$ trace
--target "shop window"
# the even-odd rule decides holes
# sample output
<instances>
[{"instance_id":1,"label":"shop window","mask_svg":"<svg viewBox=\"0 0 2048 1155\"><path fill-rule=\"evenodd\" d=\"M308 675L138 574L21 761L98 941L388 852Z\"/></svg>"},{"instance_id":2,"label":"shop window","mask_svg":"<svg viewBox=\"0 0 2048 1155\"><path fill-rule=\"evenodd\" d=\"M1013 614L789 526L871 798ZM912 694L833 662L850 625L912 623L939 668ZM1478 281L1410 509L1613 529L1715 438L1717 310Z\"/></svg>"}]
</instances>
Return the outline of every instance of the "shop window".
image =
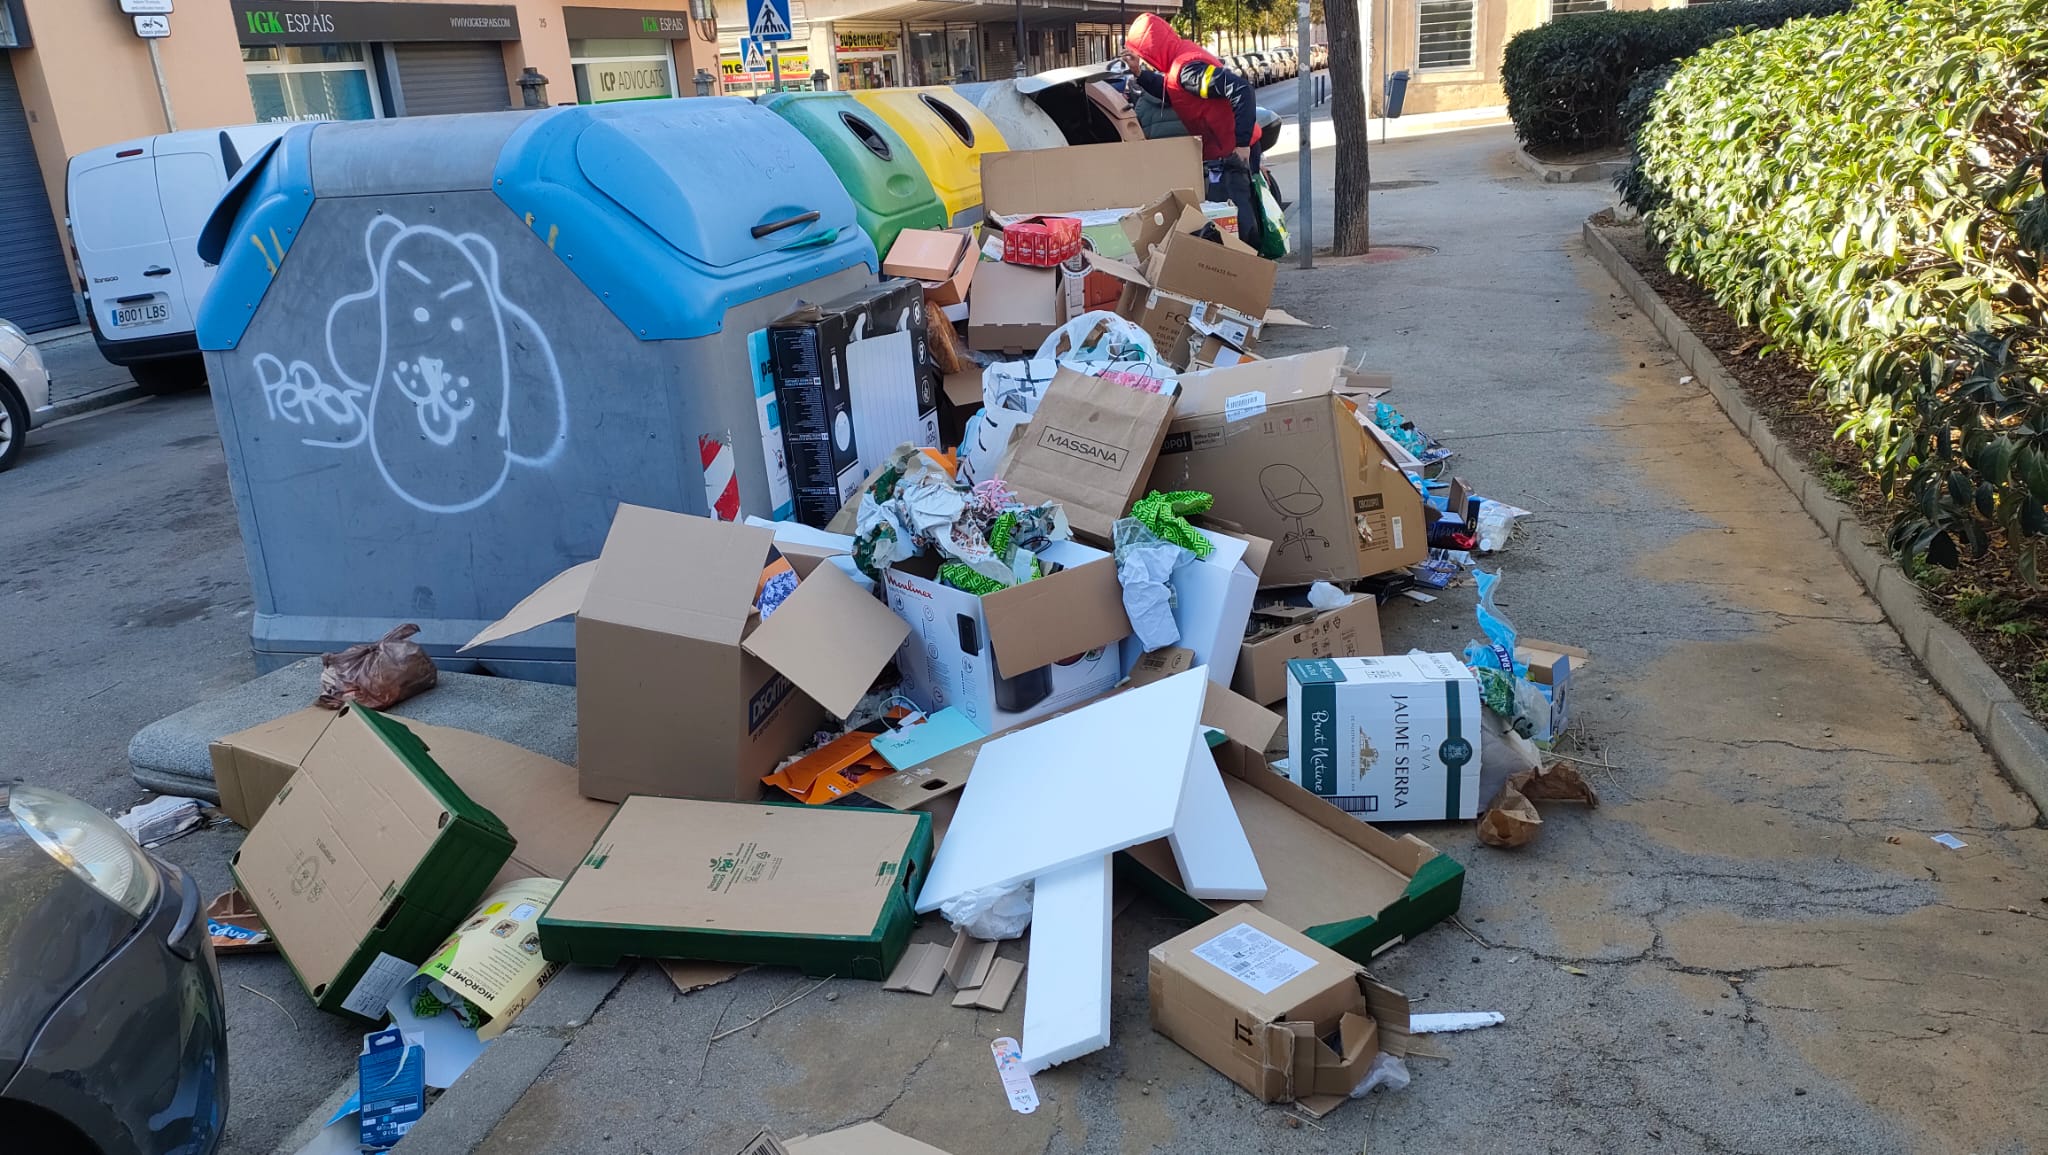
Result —
<instances>
[{"instance_id":1,"label":"shop window","mask_svg":"<svg viewBox=\"0 0 2048 1155\"><path fill-rule=\"evenodd\" d=\"M244 46L245 71L259 122L372 119L379 115L381 99L366 47L362 43L300 46Z\"/></svg>"},{"instance_id":2,"label":"shop window","mask_svg":"<svg viewBox=\"0 0 2048 1155\"><path fill-rule=\"evenodd\" d=\"M1418 7L1418 41L1417 70L1439 70L1470 69L1475 66L1476 0L1420 0Z\"/></svg>"},{"instance_id":3,"label":"shop window","mask_svg":"<svg viewBox=\"0 0 2048 1155\"><path fill-rule=\"evenodd\" d=\"M676 93L674 67L669 41L657 39L572 39L570 43L571 61L578 104L590 104L673 97Z\"/></svg>"}]
</instances>

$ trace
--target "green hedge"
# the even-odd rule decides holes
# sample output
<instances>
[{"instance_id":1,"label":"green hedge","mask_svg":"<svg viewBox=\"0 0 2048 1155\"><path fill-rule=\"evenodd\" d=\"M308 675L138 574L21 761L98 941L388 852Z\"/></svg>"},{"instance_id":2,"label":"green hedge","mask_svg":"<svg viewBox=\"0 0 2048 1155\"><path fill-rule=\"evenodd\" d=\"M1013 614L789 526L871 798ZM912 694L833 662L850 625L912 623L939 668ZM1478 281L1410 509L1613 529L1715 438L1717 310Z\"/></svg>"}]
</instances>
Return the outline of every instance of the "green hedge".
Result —
<instances>
[{"instance_id":1,"label":"green hedge","mask_svg":"<svg viewBox=\"0 0 2048 1155\"><path fill-rule=\"evenodd\" d=\"M1622 103L1640 73L1688 56L1743 27L1774 27L1800 17L1843 12L1851 0L1729 0L1700 7L1571 15L1514 35L1504 50L1503 81L1509 114L1522 140L1531 147L1585 149L1620 145L1627 140L1620 118Z\"/></svg>"},{"instance_id":2,"label":"green hedge","mask_svg":"<svg viewBox=\"0 0 2048 1155\"><path fill-rule=\"evenodd\" d=\"M2042 277L2048 230L2042 171L2048 164L2048 0L1865 0L1849 13L1729 39L1694 56L1663 86L1636 141L1648 233L1665 247L1670 267L1711 291L1727 309L1813 368L1826 404L1887 486L1903 485L1904 512L1894 527L1894 547L1945 564L2003 541L2022 577L2033 582L2048 515L2048 281Z\"/></svg>"}]
</instances>

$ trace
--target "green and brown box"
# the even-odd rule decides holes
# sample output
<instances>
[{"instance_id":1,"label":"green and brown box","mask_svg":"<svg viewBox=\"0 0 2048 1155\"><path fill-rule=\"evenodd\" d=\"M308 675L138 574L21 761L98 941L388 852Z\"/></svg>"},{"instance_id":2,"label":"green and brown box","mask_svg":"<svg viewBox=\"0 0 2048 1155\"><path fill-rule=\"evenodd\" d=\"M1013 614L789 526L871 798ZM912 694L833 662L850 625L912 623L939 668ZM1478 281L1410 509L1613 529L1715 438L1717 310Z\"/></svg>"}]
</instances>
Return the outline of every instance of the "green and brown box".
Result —
<instances>
[{"instance_id":1,"label":"green and brown box","mask_svg":"<svg viewBox=\"0 0 2048 1155\"><path fill-rule=\"evenodd\" d=\"M1459 863L1413 835L1394 837L1331 805L1269 768L1262 753L1228 740L1213 749L1227 789L1268 886L1267 898L1248 905L1355 961L1364 963L1386 947L1413 937L1457 912L1465 873ZM1118 869L1183 917L1203 921L1238 904L1227 899L1208 904L1185 893L1168 842L1159 839L1118 854Z\"/></svg>"},{"instance_id":2,"label":"green and brown box","mask_svg":"<svg viewBox=\"0 0 2048 1155\"><path fill-rule=\"evenodd\" d=\"M473 909L514 850L515 841L500 818L468 797L435 762L424 742L398 721L361 707L348 707L320 736L230 860L236 883L254 904L302 985L320 1009L372 1021L381 1018L389 997Z\"/></svg>"},{"instance_id":3,"label":"green and brown box","mask_svg":"<svg viewBox=\"0 0 2048 1155\"><path fill-rule=\"evenodd\" d=\"M539 921L542 952L548 960L607 966L631 956L796 966L811 974L882 980L900 959L917 918L913 906L933 853L930 815L922 813L633 796L628 798Z\"/></svg>"}]
</instances>

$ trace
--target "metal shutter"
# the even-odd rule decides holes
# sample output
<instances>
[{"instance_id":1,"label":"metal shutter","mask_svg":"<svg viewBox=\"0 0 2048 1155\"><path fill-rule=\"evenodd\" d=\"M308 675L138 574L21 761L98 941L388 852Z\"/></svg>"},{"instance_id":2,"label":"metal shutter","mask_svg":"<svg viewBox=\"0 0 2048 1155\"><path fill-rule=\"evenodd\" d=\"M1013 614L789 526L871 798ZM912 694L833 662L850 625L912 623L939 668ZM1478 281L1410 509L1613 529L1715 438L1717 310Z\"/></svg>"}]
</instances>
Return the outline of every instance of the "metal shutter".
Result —
<instances>
[{"instance_id":1,"label":"metal shutter","mask_svg":"<svg viewBox=\"0 0 2048 1155\"><path fill-rule=\"evenodd\" d=\"M8 257L0 262L0 316L31 332L78 324L79 318L70 275L67 268L8 53L0 49L0 243Z\"/></svg>"},{"instance_id":2,"label":"metal shutter","mask_svg":"<svg viewBox=\"0 0 2048 1155\"><path fill-rule=\"evenodd\" d=\"M423 43L395 45L400 94L404 116L504 110L510 107L507 78L502 50L497 43Z\"/></svg>"}]
</instances>

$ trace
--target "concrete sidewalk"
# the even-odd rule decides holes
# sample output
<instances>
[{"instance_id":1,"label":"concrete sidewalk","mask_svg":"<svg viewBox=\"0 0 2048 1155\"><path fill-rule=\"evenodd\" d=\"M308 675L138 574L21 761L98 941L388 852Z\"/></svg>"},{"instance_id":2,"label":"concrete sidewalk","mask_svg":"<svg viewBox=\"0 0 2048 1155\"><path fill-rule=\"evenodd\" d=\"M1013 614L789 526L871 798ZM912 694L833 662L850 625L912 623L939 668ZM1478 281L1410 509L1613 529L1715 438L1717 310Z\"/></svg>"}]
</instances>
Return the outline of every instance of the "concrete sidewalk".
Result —
<instances>
[{"instance_id":1,"label":"concrete sidewalk","mask_svg":"<svg viewBox=\"0 0 2048 1155\"><path fill-rule=\"evenodd\" d=\"M1501 1010L1505 1027L1435 1040L1448 1060L1416 1059L1414 1084L1299 1127L1147 1029L1144 950L1180 929L1142 897L1117 924L1113 1046L1038 1077L1038 1112L1011 1114L998 1087L988 1041L1020 1030L1021 998L997 1015L838 980L754 1027L713 1045L710 1034L746 1021L807 983L794 973L767 969L685 998L652 966L635 971L583 1025L478 1149L496 1153L730 1151L762 1127L815 1132L870 1118L953 1152L1464 1152L1530 1149L1615 1152L2022 1151L2048 1144L2048 1091L2032 1073L2048 1058L2048 874L2038 813L2009 786L1782 486L1578 244L1580 222L1608 199L1604 187L1543 185L1511 162L1511 134L1491 129L1393 143L1374 152L1374 178L1404 186L1374 197L1375 238L1434 250L1410 259L1284 271L1277 303L1321 328L1286 333L1269 353L1345 343L1398 379L1391 401L1458 451L1455 468L1482 491L1535 512L1504 557L1501 609L1529 634L1584 644L1596 657L1578 688L1577 749L1606 804L1594 811L1549 804L1541 838L1519 853L1479 848L1468 825L1406 826L1468 865L1464 918L1381 955L1375 971L1430 1011ZM1475 634L1469 587L1428 606L1399 602L1384 614L1388 648L1458 649ZM1969 844L1950 851L1928 837L1943 831ZM1329 196L1320 196L1318 234L1328 236Z\"/></svg>"}]
</instances>

